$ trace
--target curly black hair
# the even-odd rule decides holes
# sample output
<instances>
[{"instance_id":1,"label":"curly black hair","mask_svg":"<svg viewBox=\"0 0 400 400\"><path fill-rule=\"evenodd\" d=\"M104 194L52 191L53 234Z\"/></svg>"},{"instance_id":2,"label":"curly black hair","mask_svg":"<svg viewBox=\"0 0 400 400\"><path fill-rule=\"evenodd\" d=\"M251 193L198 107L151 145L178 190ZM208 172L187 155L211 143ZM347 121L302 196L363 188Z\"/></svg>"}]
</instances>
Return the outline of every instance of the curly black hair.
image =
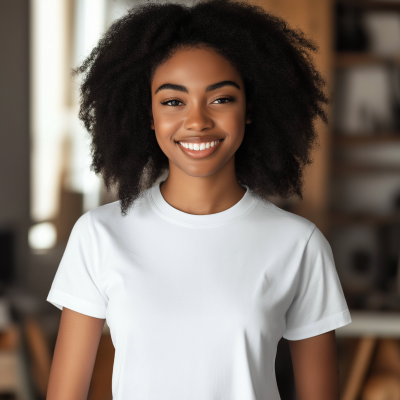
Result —
<instances>
[{"instance_id":1,"label":"curly black hair","mask_svg":"<svg viewBox=\"0 0 400 400\"><path fill-rule=\"evenodd\" d=\"M169 3L144 3L134 6L121 18L113 23L84 62L74 70L74 74L83 74L80 90L81 100L79 116L91 136L92 171L102 175L107 190L116 185L123 215L145 189L150 187L169 167L168 158L162 151L150 126L151 94L150 85L156 68L171 57L176 50L206 45L227 59L240 73L245 84L246 100L252 104L252 123L246 125L243 142L235 154L236 179L262 197L276 195L286 198L295 194L302 200L304 166L312 162L311 155L318 138L314 125L318 116L327 123L325 105L330 102L325 92L325 81L314 65L311 54L318 50L317 45L300 30L291 28L286 21L268 12L259 6L238 0L201 0L191 6Z\"/></svg>"}]
</instances>

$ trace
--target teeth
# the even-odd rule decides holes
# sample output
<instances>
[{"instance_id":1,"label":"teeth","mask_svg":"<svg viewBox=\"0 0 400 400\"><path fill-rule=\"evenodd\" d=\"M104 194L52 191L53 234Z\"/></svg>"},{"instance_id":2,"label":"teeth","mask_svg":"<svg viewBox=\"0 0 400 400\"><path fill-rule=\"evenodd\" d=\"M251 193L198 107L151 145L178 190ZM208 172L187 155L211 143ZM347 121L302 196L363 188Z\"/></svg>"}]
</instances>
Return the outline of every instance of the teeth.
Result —
<instances>
[{"instance_id":1,"label":"teeth","mask_svg":"<svg viewBox=\"0 0 400 400\"><path fill-rule=\"evenodd\" d=\"M199 151L202 150L207 149L211 147L213 147L221 140L217 140L217 141L208 142L204 143L204 142L199 145L198 143L191 143L179 142L182 146L191 150Z\"/></svg>"}]
</instances>

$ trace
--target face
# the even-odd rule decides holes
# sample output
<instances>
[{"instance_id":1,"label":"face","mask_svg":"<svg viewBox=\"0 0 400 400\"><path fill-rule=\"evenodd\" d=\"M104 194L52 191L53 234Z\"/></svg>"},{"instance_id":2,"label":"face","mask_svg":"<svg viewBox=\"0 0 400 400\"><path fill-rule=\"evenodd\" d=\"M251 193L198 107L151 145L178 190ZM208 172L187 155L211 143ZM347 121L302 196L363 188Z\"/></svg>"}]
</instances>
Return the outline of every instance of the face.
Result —
<instances>
[{"instance_id":1,"label":"face","mask_svg":"<svg viewBox=\"0 0 400 400\"><path fill-rule=\"evenodd\" d=\"M202 48L179 50L164 64L157 68L151 83L152 99L152 113L151 128L155 130L156 138L162 150L169 159L170 168L176 166L190 176L208 176L213 174L221 168L229 161L233 162L235 153L244 138L245 124L251 121L246 101L244 83L238 71L223 57L210 48Z\"/></svg>"}]
</instances>

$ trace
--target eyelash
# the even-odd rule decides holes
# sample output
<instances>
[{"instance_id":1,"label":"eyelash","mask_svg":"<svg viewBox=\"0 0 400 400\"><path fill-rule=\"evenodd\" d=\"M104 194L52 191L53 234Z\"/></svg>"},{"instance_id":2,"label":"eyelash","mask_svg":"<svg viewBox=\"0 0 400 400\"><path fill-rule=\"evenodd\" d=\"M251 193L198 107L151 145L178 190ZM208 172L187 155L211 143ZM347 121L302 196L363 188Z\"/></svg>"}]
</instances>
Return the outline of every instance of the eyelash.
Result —
<instances>
[{"instance_id":1,"label":"eyelash","mask_svg":"<svg viewBox=\"0 0 400 400\"><path fill-rule=\"evenodd\" d=\"M226 103L234 101L234 98L226 97L222 97L224 98L219 98L213 101L222 100L228 100L227 102L221 103L216 103L219 104L226 104ZM178 102L182 103L181 101L174 99L170 99L172 100L168 100L160 103L163 105L168 105L168 103L173 102ZM177 105L173 106L170 107L177 107Z\"/></svg>"}]
</instances>

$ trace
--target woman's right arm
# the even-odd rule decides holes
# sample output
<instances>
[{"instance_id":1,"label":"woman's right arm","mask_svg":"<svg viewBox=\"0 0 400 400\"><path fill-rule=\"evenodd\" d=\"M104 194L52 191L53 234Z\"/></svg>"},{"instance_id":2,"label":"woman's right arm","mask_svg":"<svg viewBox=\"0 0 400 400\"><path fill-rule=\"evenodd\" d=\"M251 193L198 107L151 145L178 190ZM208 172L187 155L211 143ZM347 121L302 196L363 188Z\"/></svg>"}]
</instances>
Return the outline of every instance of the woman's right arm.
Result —
<instances>
[{"instance_id":1,"label":"woman's right arm","mask_svg":"<svg viewBox=\"0 0 400 400\"><path fill-rule=\"evenodd\" d=\"M63 307L57 339L53 357L47 391L46 400L86 400L88 392L99 343L105 320L85 315Z\"/></svg>"}]
</instances>

